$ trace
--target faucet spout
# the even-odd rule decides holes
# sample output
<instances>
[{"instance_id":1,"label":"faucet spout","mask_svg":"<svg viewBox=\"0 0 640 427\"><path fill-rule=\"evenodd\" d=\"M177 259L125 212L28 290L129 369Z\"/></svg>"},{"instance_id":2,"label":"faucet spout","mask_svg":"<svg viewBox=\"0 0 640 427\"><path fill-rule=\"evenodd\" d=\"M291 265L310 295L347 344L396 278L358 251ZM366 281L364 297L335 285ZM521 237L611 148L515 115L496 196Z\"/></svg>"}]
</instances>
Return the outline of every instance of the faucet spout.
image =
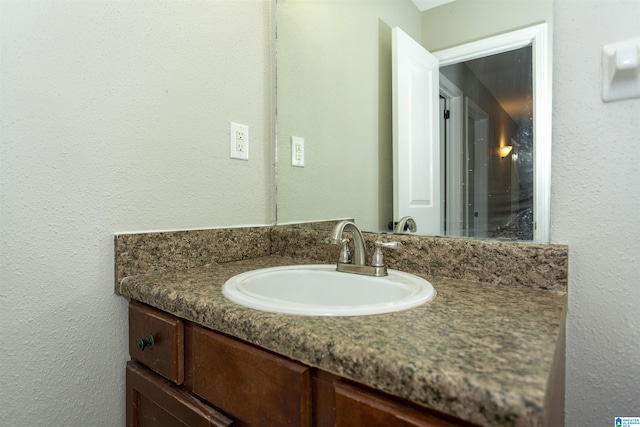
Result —
<instances>
[{"instance_id":1,"label":"faucet spout","mask_svg":"<svg viewBox=\"0 0 640 427\"><path fill-rule=\"evenodd\" d=\"M343 238L342 236L344 231L349 231L352 235L354 243L354 256L353 263L356 265L366 265L366 250L363 236L360 230L354 222L348 220L344 220L337 223L334 227L328 240L333 244L342 244Z\"/></svg>"},{"instance_id":2,"label":"faucet spout","mask_svg":"<svg viewBox=\"0 0 640 427\"><path fill-rule=\"evenodd\" d=\"M415 220L410 216L406 216L401 218L398 222L394 231L397 234L402 234L406 231L415 232L417 231L417 226Z\"/></svg>"}]
</instances>

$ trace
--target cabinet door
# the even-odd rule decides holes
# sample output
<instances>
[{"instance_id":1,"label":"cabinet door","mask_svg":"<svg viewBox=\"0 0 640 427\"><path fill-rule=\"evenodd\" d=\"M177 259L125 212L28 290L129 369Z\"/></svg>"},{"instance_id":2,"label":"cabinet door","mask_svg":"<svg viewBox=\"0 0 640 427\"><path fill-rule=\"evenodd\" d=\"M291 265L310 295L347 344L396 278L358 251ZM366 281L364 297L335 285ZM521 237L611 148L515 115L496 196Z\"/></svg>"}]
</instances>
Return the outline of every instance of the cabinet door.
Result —
<instances>
[{"instance_id":1,"label":"cabinet door","mask_svg":"<svg viewBox=\"0 0 640 427\"><path fill-rule=\"evenodd\" d=\"M174 386L170 382L140 365L135 362L128 362L126 369L126 397L127 427L229 427L235 425L233 421L179 388Z\"/></svg>"},{"instance_id":2,"label":"cabinet door","mask_svg":"<svg viewBox=\"0 0 640 427\"><path fill-rule=\"evenodd\" d=\"M468 423L430 410L426 408L420 409L364 389L340 382L335 382L336 404L336 427L345 427L381 426L390 427L439 427L472 426Z\"/></svg>"},{"instance_id":3,"label":"cabinet door","mask_svg":"<svg viewBox=\"0 0 640 427\"><path fill-rule=\"evenodd\" d=\"M233 417L239 426L289 426L302 427L310 425L311 412L310 401L310 373L308 367L239 341L195 325L188 324L185 329L186 350L185 359L186 366L185 387Z\"/></svg>"}]
</instances>

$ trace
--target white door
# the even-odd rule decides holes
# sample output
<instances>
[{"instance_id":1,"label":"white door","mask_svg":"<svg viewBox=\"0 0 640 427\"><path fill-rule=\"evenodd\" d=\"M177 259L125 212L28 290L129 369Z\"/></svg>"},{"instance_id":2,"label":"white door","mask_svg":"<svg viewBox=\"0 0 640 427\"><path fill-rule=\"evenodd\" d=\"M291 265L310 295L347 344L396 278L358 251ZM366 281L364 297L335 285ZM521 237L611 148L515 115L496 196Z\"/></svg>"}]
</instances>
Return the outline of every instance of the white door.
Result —
<instances>
[{"instance_id":1,"label":"white door","mask_svg":"<svg viewBox=\"0 0 640 427\"><path fill-rule=\"evenodd\" d=\"M396 27L392 29L393 120L393 174L394 222L407 215L412 216L417 223L420 234L435 235L442 235L440 170L439 115L439 60L400 29Z\"/></svg>"}]
</instances>

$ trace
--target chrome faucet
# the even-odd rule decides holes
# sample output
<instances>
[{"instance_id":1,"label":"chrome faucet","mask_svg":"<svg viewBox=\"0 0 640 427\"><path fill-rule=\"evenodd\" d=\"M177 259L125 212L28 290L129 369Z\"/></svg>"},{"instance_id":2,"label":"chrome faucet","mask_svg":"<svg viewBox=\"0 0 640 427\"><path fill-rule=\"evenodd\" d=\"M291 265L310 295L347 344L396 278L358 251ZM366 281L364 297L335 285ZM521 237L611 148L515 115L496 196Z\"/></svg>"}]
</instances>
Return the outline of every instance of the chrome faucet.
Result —
<instances>
[{"instance_id":1,"label":"chrome faucet","mask_svg":"<svg viewBox=\"0 0 640 427\"><path fill-rule=\"evenodd\" d=\"M415 220L410 216L405 216L400 219L397 224L395 228L394 233L399 234L403 234L407 229L411 232L417 232L417 226Z\"/></svg>"},{"instance_id":2,"label":"chrome faucet","mask_svg":"<svg viewBox=\"0 0 640 427\"><path fill-rule=\"evenodd\" d=\"M364 239L360 230L354 222L349 220L342 220L335 225L327 242L333 244L342 246L340 252L339 259L337 265L337 271L367 275L379 277L388 275L382 252L383 247L394 249L399 246L397 242L384 243L380 241L375 241L375 250L370 265L366 265L366 248ZM349 239L343 237L344 231L350 231L353 238L354 244L354 258L352 264L348 247Z\"/></svg>"},{"instance_id":3,"label":"chrome faucet","mask_svg":"<svg viewBox=\"0 0 640 427\"><path fill-rule=\"evenodd\" d=\"M341 254L341 259L348 263L350 262L348 257L349 253L348 244L349 240L342 237L344 231L350 231L354 241L354 265L366 265L365 261L366 255L366 249L363 236L360 230L354 222L348 220L344 220L338 222L334 227L328 241L330 244L342 245Z\"/></svg>"}]
</instances>

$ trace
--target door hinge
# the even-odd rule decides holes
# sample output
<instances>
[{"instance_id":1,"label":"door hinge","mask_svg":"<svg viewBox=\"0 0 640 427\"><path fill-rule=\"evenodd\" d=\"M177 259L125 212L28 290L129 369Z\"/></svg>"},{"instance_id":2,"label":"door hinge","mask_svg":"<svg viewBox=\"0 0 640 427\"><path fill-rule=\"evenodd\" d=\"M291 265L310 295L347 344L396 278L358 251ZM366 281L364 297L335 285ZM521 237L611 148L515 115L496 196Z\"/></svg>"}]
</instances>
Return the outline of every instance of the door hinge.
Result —
<instances>
[{"instance_id":1,"label":"door hinge","mask_svg":"<svg viewBox=\"0 0 640 427\"><path fill-rule=\"evenodd\" d=\"M444 110L444 118L445 120L450 118L450 110Z\"/></svg>"}]
</instances>

